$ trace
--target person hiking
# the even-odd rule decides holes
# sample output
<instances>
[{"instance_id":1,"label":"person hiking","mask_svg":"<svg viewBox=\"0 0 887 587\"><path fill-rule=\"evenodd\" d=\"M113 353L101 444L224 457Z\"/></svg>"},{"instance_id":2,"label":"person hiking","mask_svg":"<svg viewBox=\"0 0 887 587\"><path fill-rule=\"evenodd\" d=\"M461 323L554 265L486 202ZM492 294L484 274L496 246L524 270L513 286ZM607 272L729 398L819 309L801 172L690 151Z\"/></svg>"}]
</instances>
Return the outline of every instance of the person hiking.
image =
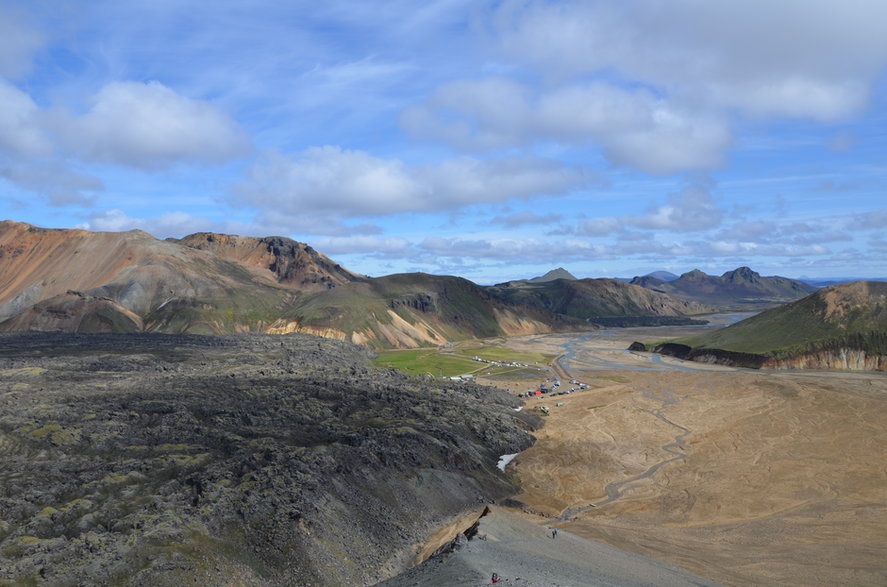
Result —
<instances>
[{"instance_id":1,"label":"person hiking","mask_svg":"<svg viewBox=\"0 0 887 587\"><path fill-rule=\"evenodd\" d=\"M553 539L557 537L558 533L558 528L552 528L552 537Z\"/></svg>"}]
</instances>

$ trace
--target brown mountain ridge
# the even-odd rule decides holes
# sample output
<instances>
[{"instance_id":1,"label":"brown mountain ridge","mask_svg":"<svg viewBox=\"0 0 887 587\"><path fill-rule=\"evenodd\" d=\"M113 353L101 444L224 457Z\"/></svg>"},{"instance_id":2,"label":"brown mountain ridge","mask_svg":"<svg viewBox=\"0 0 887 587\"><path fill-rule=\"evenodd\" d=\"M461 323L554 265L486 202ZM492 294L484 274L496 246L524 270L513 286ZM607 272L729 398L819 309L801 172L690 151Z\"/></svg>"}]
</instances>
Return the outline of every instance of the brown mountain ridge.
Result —
<instances>
[{"instance_id":1,"label":"brown mountain ridge","mask_svg":"<svg viewBox=\"0 0 887 587\"><path fill-rule=\"evenodd\" d=\"M68 229L47 229L5 220L0 223L0 331L143 332L207 334L307 332L381 348L411 348L470 338L594 329L594 322L609 317L680 317L706 311L706 306L613 280L556 280L535 284L520 283L483 287L458 277L414 273L371 278L355 274L306 244L282 237L253 237L200 232L180 239L159 240L140 230L116 233Z\"/></svg>"},{"instance_id":2,"label":"brown mountain ridge","mask_svg":"<svg viewBox=\"0 0 887 587\"><path fill-rule=\"evenodd\" d=\"M257 238L200 232L180 239L159 240L141 231L110 233L41 228L5 220L0 225L0 331L137 332L220 334L239 332L281 333L304 332L353 341L377 347L414 347L473 337L536 333L590 328L584 321L537 309L518 307L493 297L481 287L458 277L413 274L370 279L353 273L307 245L282 237Z\"/></svg>"}]
</instances>

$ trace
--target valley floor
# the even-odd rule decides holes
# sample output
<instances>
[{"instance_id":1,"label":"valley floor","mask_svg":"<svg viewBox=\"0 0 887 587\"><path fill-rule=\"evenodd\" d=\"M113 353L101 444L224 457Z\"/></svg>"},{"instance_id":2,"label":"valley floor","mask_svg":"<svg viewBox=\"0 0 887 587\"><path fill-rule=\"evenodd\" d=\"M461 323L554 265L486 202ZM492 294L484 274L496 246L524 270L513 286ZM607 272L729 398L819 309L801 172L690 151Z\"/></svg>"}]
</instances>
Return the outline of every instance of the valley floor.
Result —
<instances>
[{"instance_id":1,"label":"valley floor","mask_svg":"<svg viewBox=\"0 0 887 587\"><path fill-rule=\"evenodd\" d=\"M533 447L520 454L505 470L519 479L524 491L515 498L526 505L522 513L546 525L554 524L572 534L672 563L701 577L733 585L773 584L790 585L887 585L887 409L887 375L875 373L744 371L662 360L648 354L636 355L623 351L632 341L671 337L664 329L616 329L595 335L518 337L504 343L517 351L564 352L558 366L562 375L592 383L592 389L558 398L527 399L525 411L548 405L551 412ZM490 382L513 387L519 382Z\"/></svg>"}]
</instances>

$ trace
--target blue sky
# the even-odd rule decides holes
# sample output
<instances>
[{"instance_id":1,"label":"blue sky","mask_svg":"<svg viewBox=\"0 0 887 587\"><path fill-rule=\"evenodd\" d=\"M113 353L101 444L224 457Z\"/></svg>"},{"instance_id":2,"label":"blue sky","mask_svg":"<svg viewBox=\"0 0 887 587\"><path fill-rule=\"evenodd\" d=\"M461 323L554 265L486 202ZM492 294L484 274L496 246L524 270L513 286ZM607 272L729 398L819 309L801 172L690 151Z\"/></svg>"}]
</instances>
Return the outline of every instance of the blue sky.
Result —
<instances>
[{"instance_id":1,"label":"blue sky","mask_svg":"<svg viewBox=\"0 0 887 587\"><path fill-rule=\"evenodd\" d=\"M410 271L460 275L484 284L531 276L561 265L580 277L628 276L664 269L679 273L697 268L716 275L744 264L766 275L833 277L887 277L887 58L887 4L880 0L750 0L735 2L639 0L564 1L506 0L269 1L0 1L0 217L47 227L115 231L139 228L163 239L207 230L256 236L283 235L308 243L354 271L371 275Z\"/></svg>"}]
</instances>

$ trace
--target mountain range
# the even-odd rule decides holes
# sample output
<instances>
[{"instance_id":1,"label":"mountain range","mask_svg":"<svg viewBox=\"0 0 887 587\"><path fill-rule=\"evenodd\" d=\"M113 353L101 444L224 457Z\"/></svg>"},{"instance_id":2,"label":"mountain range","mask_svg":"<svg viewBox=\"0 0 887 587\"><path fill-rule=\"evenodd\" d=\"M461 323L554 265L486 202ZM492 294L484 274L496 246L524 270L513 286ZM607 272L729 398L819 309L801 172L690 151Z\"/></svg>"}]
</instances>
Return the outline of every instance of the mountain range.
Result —
<instances>
[{"instance_id":1,"label":"mountain range","mask_svg":"<svg viewBox=\"0 0 887 587\"><path fill-rule=\"evenodd\" d=\"M816 291L816 287L801 281L778 276L764 277L747 267L741 267L718 276L713 276L696 269L681 275L677 278L667 281L651 275L633 278L630 283L686 300L717 306L722 309L743 310L758 310L765 307L798 299Z\"/></svg>"},{"instance_id":2,"label":"mountain range","mask_svg":"<svg viewBox=\"0 0 887 587\"><path fill-rule=\"evenodd\" d=\"M716 278L694 270L668 282L649 275L629 283L613 279L578 279L560 267L538 278L481 286L460 277L410 273L371 278L350 271L308 245L283 237L252 237L202 232L179 239L161 240L139 230L117 233L64 229L47 229L8 220L0 223L0 331L131 332L214 334L249 332L280 334L303 332L355 342L376 348L415 348L465 339L592 329L599 325L645 325L691 323L694 315L750 304L758 307L797 298L814 288L782 277L763 277L745 267Z\"/></svg>"},{"instance_id":3,"label":"mountain range","mask_svg":"<svg viewBox=\"0 0 887 587\"><path fill-rule=\"evenodd\" d=\"M598 324L613 325L627 325L625 318L631 318L630 323L642 323L650 325L665 323L686 323L689 315L711 312L715 309L699 302L682 300L676 297L613 279L601 278L587 279L558 279L547 281L526 281L508 282L491 287L490 291L499 298L511 303L543 309L562 315L588 319Z\"/></svg>"}]
</instances>

